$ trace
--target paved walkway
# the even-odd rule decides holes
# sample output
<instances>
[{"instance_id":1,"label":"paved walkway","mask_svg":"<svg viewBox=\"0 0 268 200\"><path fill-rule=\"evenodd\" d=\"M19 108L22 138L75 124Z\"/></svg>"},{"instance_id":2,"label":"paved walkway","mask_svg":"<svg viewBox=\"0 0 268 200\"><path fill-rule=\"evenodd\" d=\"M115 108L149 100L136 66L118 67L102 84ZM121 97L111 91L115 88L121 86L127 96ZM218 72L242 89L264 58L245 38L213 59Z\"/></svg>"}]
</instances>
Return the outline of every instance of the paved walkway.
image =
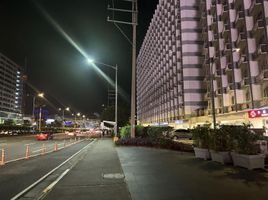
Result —
<instances>
[{"instance_id":1,"label":"paved walkway","mask_svg":"<svg viewBox=\"0 0 268 200\"><path fill-rule=\"evenodd\" d=\"M119 147L115 148L111 139L100 139L88 149L88 153L56 186L48 195L45 199L74 200L72 199L82 200L86 199L99 200L135 200L216 200L236 200L241 199L245 200L262 199L268 199L268 173L262 170L250 171L240 168L226 167L211 161L205 161L193 158L193 154L151 148L131 147ZM103 174L118 173L124 173L126 177L125 179L107 179L103 178Z\"/></svg>"},{"instance_id":2,"label":"paved walkway","mask_svg":"<svg viewBox=\"0 0 268 200\"><path fill-rule=\"evenodd\" d=\"M268 199L268 174L265 170L250 171L240 168L235 168L231 166L226 167L212 161L205 161L194 158L193 154L189 153L183 153L172 151L149 148L135 147L121 147L117 149L129 189L133 200L228 200L243 200Z\"/></svg>"},{"instance_id":3,"label":"paved walkway","mask_svg":"<svg viewBox=\"0 0 268 200\"><path fill-rule=\"evenodd\" d=\"M126 200L130 200L131 198L124 179L106 179L102 176L105 174L123 173L119 159L115 148L113 143L111 139L98 139L88 150L88 152L85 157L81 159L75 167L65 176L47 196L45 199L58 200Z\"/></svg>"}]
</instances>

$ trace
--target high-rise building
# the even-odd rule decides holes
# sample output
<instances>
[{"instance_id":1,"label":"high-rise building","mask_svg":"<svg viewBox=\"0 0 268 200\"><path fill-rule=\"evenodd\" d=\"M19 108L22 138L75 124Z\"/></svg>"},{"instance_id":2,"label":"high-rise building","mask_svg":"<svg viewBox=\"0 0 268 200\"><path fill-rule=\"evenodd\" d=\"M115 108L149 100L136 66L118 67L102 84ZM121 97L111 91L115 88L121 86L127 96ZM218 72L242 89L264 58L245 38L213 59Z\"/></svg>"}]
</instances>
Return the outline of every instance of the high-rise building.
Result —
<instances>
[{"instance_id":1,"label":"high-rise building","mask_svg":"<svg viewBox=\"0 0 268 200\"><path fill-rule=\"evenodd\" d=\"M22 99L23 91L22 70L20 66L19 66L11 60L2 54L0 52L0 123L7 119L17 119L21 118L22 114Z\"/></svg>"},{"instance_id":2,"label":"high-rise building","mask_svg":"<svg viewBox=\"0 0 268 200\"><path fill-rule=\"evenodd\" d=\"M160 0L148 30L139 54L137 62L137 109L138 121L145 123L160 123L173 122L180 119L187 119L197 110L204 108L207 105L203 98L204 90L202 66L202 57L201 52L202 48L200 21L198 6L195 0L180 1L174 0Z\"/></svg>"},{"instance_id":3,"label":"high-rise building","mask_svg":"<svg viewBox=\"0 0 268 200\"><path fill-rule=\"evenodd\" d=\"M160 0L150 25L138 56L137 69L137 113L139 122L143 124L154 124L169 123L170 125L190 127L201 123L212 123L212 114L214 109L217 123L224 124L236 124L248 121L257 127L267 126L268 122L265 117L268 116L268 112L265 108L268 104L268 39L266 18L268 17L268 1L262 0Z\"/></svg>"}]
</instances>

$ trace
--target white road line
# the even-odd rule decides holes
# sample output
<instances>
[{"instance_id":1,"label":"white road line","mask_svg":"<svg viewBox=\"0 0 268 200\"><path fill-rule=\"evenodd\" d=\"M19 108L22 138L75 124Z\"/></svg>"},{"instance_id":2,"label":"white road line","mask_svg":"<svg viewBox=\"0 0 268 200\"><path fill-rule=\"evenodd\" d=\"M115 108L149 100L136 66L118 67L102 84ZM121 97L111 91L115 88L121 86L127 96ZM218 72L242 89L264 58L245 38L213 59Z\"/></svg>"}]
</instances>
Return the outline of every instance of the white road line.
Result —
<instances>
[{"instance_id":1,"label":"white road line","mask_svg":"<svg viewBox=\"0 0 268 200\"><path fill-rule=\"evenodd\" d=\"M42 151L44 149L39 149L37 150L31 152L34 153Z\"/></svg>"},{"instance_id":2,"label":"white road line","mask_svg":"<svg viewBox=\"0 0 268 200\"><path fill-rule=\"evenodd\" d=\"M24 194L28 191L30 190L45 179L46 178L58 169L70 160L82 151L90 145L92 145L95 141L94 139L93 141L74 154L59 165L55 168L42 177L32 184L16 195L12 198L11 199L11 200L15 200L22 196Z\"/></svg>"},{"instance_id":3,"label":"white road line","mask_svg":"<svg viewBox=\"0 0 268 200\"><path fill-rule=\"evenodd\" d=\"M70 170L71 169L68 169L66 170L53 182L46 188L43 190L43 193L47 193L48 192L62 179Z\"/></svg>"},{"instance_id":4,"label":"white road line","mask_svg":"<svg viewBox=\"0 0 268 200\"><path fill-rule=\"evenodd\" d=\"M25 144L25 146L28 145L33 145L37 143L27 143L29 144Z\"/></svg>"},{"instance_id":5,"label":"white road line","mask_svg":"<svg viewBox=\"0 0 268 200\"><path fill-rule=\"evenodd\" d=\"M18 161L23 160L25 160L25 157L20 157L22 158L18 158L10 160L5 161L5 164ZM49 151L47 150L50 148L47 148L49 146L46 146L46 151L45 154L51 153L54 152L54 149L53 149ZM41 155L40 154L36 154L34 155L29 155L29 159L30 158L36 157ZM68 147L72 145L73 144L70 144L68 145L65 146ZM82 142L86 140L85 138L84 140L80 140L80 142ZM64 147L57 149L59 150L64 149L62 148Z\"/></svg>"}]
</instances>

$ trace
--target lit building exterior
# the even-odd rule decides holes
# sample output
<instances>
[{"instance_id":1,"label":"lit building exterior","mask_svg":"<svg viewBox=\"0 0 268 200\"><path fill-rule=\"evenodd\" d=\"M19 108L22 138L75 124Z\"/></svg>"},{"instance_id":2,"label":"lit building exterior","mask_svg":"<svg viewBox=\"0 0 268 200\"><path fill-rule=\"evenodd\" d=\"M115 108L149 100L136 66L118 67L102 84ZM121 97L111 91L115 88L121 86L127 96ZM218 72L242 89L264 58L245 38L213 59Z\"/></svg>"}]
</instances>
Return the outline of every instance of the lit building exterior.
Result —
<instances>
[{"instance_id":1,"label":"lit building exterior","mask_svg":"<svg viewBox=\"0 0 268 200\"><path fill-rule=\"evenodd\" d=\"M191 127L203 123L212 123L212 110L215 110L217 124L236 124L244 122L249 122L258 127L266 126L266 112L265 108L268 104L268 46L267 33L268 1L260 0L160 0L138 56L137 67L137 111L138 121L143 124L156 124L167 123L173 126ZM253 114L262 112L262 116ZM213 101L216 109L213 109Z\"/></svg>"},{"instance_id":2,"label":"lit building exterior","mask_svg":"<svg viewBox=\"0 0 268 200\"><path fill-rule=\"evenodd\" d=\"M15 63L11 60L2 54L0 52L0 123L3 123L4 120L9 119L17 119L21 118L22 114L22 100L23 90L22 71L21 67L20 67Z\"/></svg>"},{"instance_id":3,"label":"lit building exterior","mask_svg":"<svg viewBox=\"0 0 268 200\"><path fill-rule=\"evenodd\" d=\"M199 23L200 19L196 0L179 1L175 0L160 0L145 38L137 60L137 110L138 120L143 123L158 123L173 122L177 120L186 119L192 116L194 112L205 107L206 103L203 98L205 90L204 90L202 66L202 52L201 30Z\"/></svg>"}]
</instances>

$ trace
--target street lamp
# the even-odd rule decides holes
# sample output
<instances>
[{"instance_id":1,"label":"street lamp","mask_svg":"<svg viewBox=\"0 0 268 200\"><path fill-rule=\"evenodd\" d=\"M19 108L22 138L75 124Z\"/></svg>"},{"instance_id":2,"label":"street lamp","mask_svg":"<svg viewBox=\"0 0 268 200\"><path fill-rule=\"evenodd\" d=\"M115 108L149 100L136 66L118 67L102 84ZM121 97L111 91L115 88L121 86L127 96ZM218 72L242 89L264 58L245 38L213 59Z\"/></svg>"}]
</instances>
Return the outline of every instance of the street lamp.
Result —
<instances>
[{"instance_id":1,"label":"street lamp","mask_svg":"<svg viewBox=\"0 0 268 200\"><path fill-rule=\"evenodd\" d=\"M33 104L32 108L33 106L32 111L32 117L34 120L34 113L35 105L36 97L44 98L44 93L38 93L37 95L33 95Z\"/></svg>"},{"instance_id":2,"label":"street lamp","mask_svg":"<svg viewBox=\"0 0 268 200\"><path fill-rule=\"evenodd\" d=\"M32 114L32 118L35 119L35 112L34 114L35 109L36 97L44 98L44 93L38 93L38 94L33 96L33 103ZM42 109L40 105L39 114L38 129L40 132L41 130L41 125L42 113Z\"/></svg>"},{"instance_id":3,"label":"street lamp","mask_svg":"<svg viewBox=\"0 0 268 200\"><path fill-rule=\"evenodd\" d=\"M118 68L117 64L114 66L100 62L97 62L90 58L86 61L88 61L88 63L94 65L95 63L98 64L111 68L115 70L115 124L114 128L115 136L117 136L117 117L118 101L118 85L117 78Z\"/></svg>"},{"instance_id":4,"label":"street lamp","mask_svg":"<svg viewBox=\"0 0 268 200\"><path fill-rule=\"evenodd\" d=\"M70 107L67 107L64 109L60 108L57 110L61 111L62 109L62 120L64 121L65 114L64 116L65 113L65 110L68 111L70 111Z\"/></svg>"}]
</instances>

